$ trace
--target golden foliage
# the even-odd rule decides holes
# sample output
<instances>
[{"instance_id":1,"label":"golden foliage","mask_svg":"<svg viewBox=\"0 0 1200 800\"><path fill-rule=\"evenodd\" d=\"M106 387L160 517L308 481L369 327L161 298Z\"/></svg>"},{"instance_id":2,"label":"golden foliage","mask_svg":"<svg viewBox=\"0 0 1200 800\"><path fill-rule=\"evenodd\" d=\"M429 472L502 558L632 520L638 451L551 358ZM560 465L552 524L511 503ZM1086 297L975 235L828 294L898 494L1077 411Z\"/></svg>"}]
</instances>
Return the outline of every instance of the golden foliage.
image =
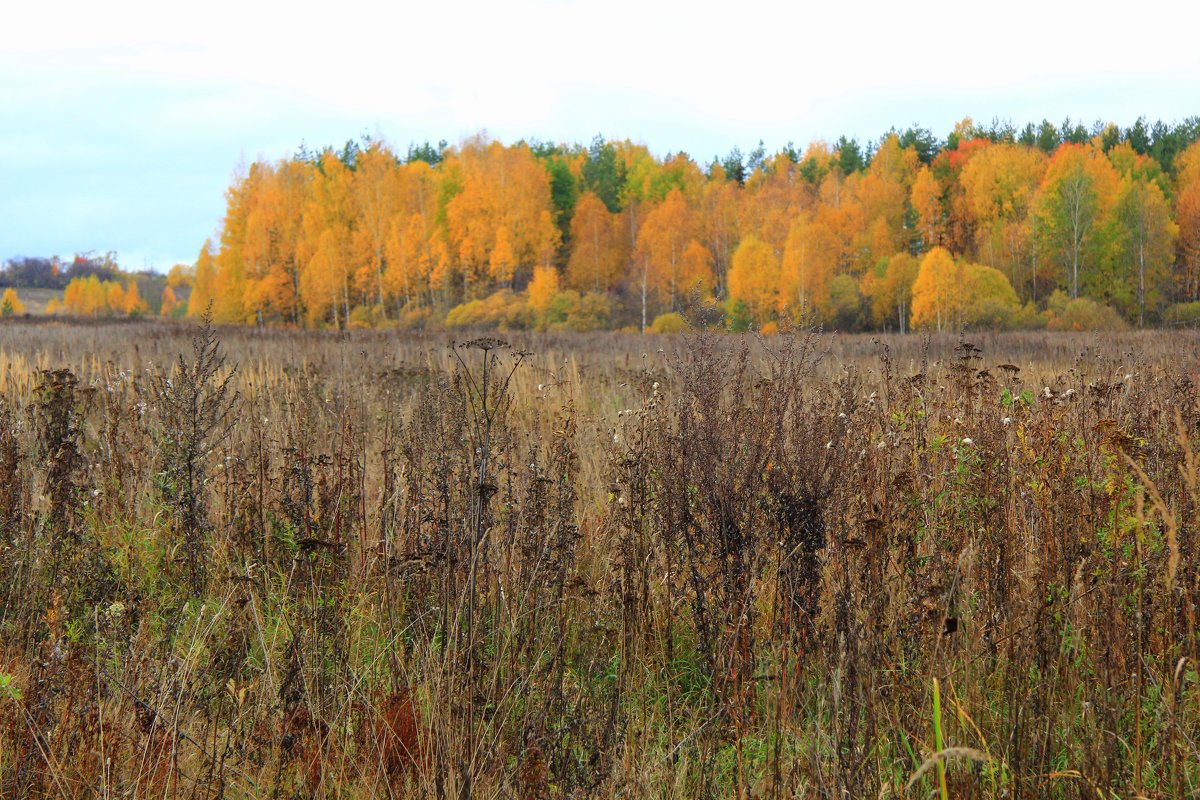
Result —
<instances>
[{"instance_id":1,"label":"golden foliage","mask_svg":"<svg viewBox=\"0 0 1200 800\"><path fill-rule=\"evenodd\" d=\"M439 151L439 159L402 161L382 143L252 165L230 186L219 243L203 247L194 266L171 270L170 287L188 286L187 313L197 317L211 304L216 321L340 327L444 320L448 310L501 291L528 295L539 268L556 268L564 291L605 294L618 327L641 315L644 328L661 313L741 299L760 323L776 318L824 322L862 317L871 325L907 328L909 312L925 326L964 320L945 293L923 284L919 309L905 304L916 261L891 262L901 252L920 257L942 247L954 262L997 268L1021 301L1042 307L1055 287L1113 304L1130 319L1152 319L1168 301L1200 298L1200 149L1195 144L1177 157L1173 177L1129 142L1062 144L1048 156L1037 147L988 136L965 118L940 153L921 152L890 133L860 162L818 141L798 156L793 149L757 156L735 179L717 162L705 173L684 153L657 159L643 144L604 142L608 173L598 180L593 151L567 146L508 146L481 135ZM125 306L125 287L109 287L105 298L74 296L69 306L90 314ZM836 303L829 291L839 280Z\"/></svg>"},{"instance_id":2,"label":"golden foliage","mask_svg":"<svg viewBox=\"0 0 1200 800\"><path fill-rule=\"evenodd\" d=\"M730 299L745 303L756 321L767 321L776 309L780 272L779 261L770 245L754 236L747 236L735 251L728 279Z\"/></svg>"},{"instance_id":3,"label":"golden foliage","mask_svg":"<svg viewBox=\"0 0 1200 800\"><path fill-rule=\"evenodd\" d=\"M2 297L0 295L0 316L11 316L25 313L26 309L14 288L9 287L4 290Z\"/></svg>"}]
</instances>

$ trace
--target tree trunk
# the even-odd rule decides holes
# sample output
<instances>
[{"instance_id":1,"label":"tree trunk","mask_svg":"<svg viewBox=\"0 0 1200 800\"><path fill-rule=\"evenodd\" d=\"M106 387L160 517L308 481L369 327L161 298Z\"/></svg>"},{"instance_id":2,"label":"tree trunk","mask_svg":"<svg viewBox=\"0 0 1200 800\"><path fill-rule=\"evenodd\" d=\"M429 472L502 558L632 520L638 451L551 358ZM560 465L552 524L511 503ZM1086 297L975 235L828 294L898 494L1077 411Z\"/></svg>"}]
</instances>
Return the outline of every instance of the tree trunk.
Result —
<instances>
[{"instance_id":1,"label":"tree trunk","mask_svg":"<svg viewBox=\"0 0 1200 800\"><path fill-rule=\"evenodd\" d=\"M641 330L644 335L647 325L647 285L648 277L647 270L643 264L641 291Z\"/></svg>"},{"instance_id":2,"label":"tree trunk","mask_svg":"<svg viewBox=\"0 0 1200 800\"><path fill-rule=\"evenodd\" d=\"M1139 328L1144 327L1145 295L1145 246L1144 240L1139 242L1139 284L1138 291L1139 313Z\"/></svg>"}]
</instances>

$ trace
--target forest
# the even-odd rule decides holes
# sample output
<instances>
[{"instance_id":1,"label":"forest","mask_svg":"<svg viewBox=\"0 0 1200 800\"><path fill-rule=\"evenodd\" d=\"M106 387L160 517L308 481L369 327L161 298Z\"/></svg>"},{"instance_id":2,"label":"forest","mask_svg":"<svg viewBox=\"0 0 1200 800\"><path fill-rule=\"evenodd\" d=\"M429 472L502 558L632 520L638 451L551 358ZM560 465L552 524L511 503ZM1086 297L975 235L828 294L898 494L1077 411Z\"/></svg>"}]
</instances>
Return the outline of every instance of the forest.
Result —
<instances>
[{"instance_id":1,"label":"forest","mask_svg":"<svg viewBox=\"0 0 1200 800\"><path fill-rule=\"evenodd\" d=\"M963 330L1102 330L1195 323L1200 312L1200 117L1179 123L1026 125L958 123L943 140L921 126L892 131L865 145L846 137L797 149L733 151L704 165L682 151L657 158L645 145L597 136L589 146L520 141L508 146L481 133L458 144L410 145L404 153L371 136L315 151L302 144L292 157L242 167L227 191L226 212L214 240L205 242L194 264L176 265L164 280L120 272L113 257L78 257L69 265L46 259L10 259L0 285L66 288L46 309L78 316L202 316L210 306L217 323L346 328L675 331L690 328L772 331L795 326L851 331Z\"/></svg>"},{"instance_id":2,"label":"forest","mask_svg":"<svg viewBox=\"0 0 1200 800\"><path fill-rule=\"evenodd\" d=\"M290 159L252 163L230 187L218 241L205 243L193 268L175 276L172 301L188 291L187 312L198 316L211 301L218 321L321 327L485 327L543 329L647 328L717 323L736 330L802 323L840 329L1103 328L1184 322L1199 314L1200 246L1200 119L1177 124L1078 125L979 126L965 119L942 141L922 127L890 132L866 147L848 138L778 151L733 152L704 166L682 152L657 158L643 145L597 137L588 147L527 142L505 145L480 134L456 146L423 144L402 154L371 138L314 153L304 146Z\"/></svg>"}]
</instances>

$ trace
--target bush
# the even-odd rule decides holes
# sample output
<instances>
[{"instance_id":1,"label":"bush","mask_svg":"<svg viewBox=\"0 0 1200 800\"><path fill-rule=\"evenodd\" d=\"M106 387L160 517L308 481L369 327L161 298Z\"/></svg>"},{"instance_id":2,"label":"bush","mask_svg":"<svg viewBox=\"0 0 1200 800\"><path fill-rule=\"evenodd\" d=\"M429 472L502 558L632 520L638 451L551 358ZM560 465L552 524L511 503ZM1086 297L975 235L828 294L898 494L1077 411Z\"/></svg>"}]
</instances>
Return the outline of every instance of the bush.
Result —
<instances>
[{"instance_id":1,"label":"bush","mask_svg":"<svg viewBox=\"0 0 1200 800\"><path fill-rule=\"evenodd\" d=\"M568 321L577 311L581 296L577 291L571 290L559 291L552 295L539 322L539 330L563 330L568 328Z\"/></svg>"},{"instance_id":2,"label":"bush","mask_svg":"<svg viewBox=\"0 0 1200 800\"><path fill-rule=\"evenodd\" d=\"M504 329L529 327L528 306L524 299L505 289L485 298L469 301L453 308L447 315L445 322L448 328L489 328Z\"/></svg>"},{"instance_id":3,"label":"bush","mask_svg":"<svg viewBox=\"0 0 1200 800\"><path fill-rule=\"evenodd\" d=\"M656 334L668 334L681 333L687 331L689 327L685 319L677 312L670 312L656 316L648 332Z\"/></svg>"},{"instance_id":4,"label":"bush","mask_svg":"<svg viewBox=\"0 0 1200 800\"><path fill-rule=\"evenodd\" d=\"M613 313L612 301L607 294L592 292L582 294L574 290L557 291L549 299L540 318L536 319L536 326L539 330L584 332L604 329L608 327ZM529 315L530 319L528 327L534 327L534 318L536 313L531 305Z\"/></svg>"},{"instance_id":5,"label":"bush","mask_svg":"<svg viewBox=\"0 0 1200 800\"><path fill-rule=\"evenodd\" d=\"M971 305L968 314L969 324L975 328L1003 331L1017 329L1021 308L1005 298L993 297L986 297Z\"/></svg>"},{"instance_id":6,"label":"bush","mask_svg":"<svg viewBox=\"0 0 1200 800\"><path fill-rule=\"evenodd\" d=\"M1038 310L1034 301L1027 301L1014 316L1014 329L1023 330L1031 330L1044 329L1046 325L1046 320Z\"/></svg>"},{"instance_id":7,"label":"bush","mask_svg":"<svg viewBox=\"0 0 1200 800\"><path fill-rule=\"evenodd\" d=\"M1047 320L1062 316L1070 302L1070 298L1068 294L1060 289L1055 289L1047 299L1045 316Z\"/></svg>"},{"instance_id":8,"label":"bush","mask_svg":"<svg viewBox=\"0 0 1200 800\"><path fill-rule=\"evenodd\" d=\"M753 323L753 317L747 304L743 300L730 299L726 311L726 323L729 331L737 333L748 331L751 327Z\"/></svg>"},{"instance_id":9,"label":"bush","mask_svg":"<svg viewBox=\"0 0 1200 800\"><path fill-rule=\"evenodd\" d=\"M1165 309L1162 319L1165 324L1172 325L1200 325L1200 302L1187 302L1174 304Z\"/></svg>"},{"instance_id":10,"label":"bush","mask_svg":"<svg viewBox=\"0 0 1200 800\"><path fill-rule=\"evenodd\" d=\"M0 301L0 316L10 316L25 313L25 306L18 297L16 291L12 288L6 288Z\"/></svg>"},{"instance_id":11,"label":"bush","mask_svg":"<svg viewBox=\"0 0 1200 800\"><path fill-rule=\"evenodd\" d=\"M400 313L397 323L398 328L406 330L421 330L425 328L432 316L432 309L428 307L410 305L404 307Z\"/></svg>"},{"instance_id":12,"label":"bush","mask_svg":"<svg viewBox=\"0 0 1200 800\"><path fill-rule=\"evenodd\" d=\"M374 327L374 323L376 318L375 309L371 307L363 305L359 305L352 309L349 317L347 328L353 330L366 330Z\"/></svg>"},{"instance_id":13,"label":"bush","mask_svg":"<svg viewBox=\"0 0 1200 800\"><path fill-rule=\"evenodd\" d=\"M863 307L863 298L856 280L848 275L838 275L829 283L829 296L828 321L833 329L850 332L857 330L861 327Z\"/></svg>"},{"instance_id":14,"label":"bush","mask_svg":"<svg viewBox=\"0 0 1200 800\"><path fill-rule=\"evenodd\" d=\"M605 293L589 292L580 296L572 312L568 316L566 322L566 328L573 331L583 332L607 329L613 313L613 306L611 298Z\"/></svg>"},{"instance_id":15,"label":"bush","mask_svg":"<svg viewBox=\"0 0 1200 800\"><path fill-rule=\"evenodd\" d=\"M445 322L448 327L453 328L474 327L487 324L490 315L488 307L484 300L472 300L452 308L447 315Z\"/></svg>"},{"instance_id":16,"label":"bush","mask_svg":"<svg viewBox=\"0 0 1200 800\"><path fill-rule=\"evenodd\" d=\"M1053 312L1053 306L1048 310L1050 314L1047 324L1047 329L1053 331L1123 331L1129 327L1114 309L1090 299L1080 297L1067 303L1056 316Z\"/></svg>"}]
</instances>

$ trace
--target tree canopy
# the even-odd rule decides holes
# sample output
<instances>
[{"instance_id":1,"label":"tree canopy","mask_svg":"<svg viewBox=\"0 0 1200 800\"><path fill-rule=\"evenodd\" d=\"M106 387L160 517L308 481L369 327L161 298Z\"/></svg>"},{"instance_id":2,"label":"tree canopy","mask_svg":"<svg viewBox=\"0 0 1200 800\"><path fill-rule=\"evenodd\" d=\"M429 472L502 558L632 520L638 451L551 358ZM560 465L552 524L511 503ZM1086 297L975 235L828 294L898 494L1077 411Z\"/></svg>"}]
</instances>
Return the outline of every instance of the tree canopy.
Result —
<instances>
[{"instance_id":1,"label":"tree canopy","mask_svg":"<svg viewBox=\"0 0 1200 800\"><path fill-rule=\"evenodd\" d=\"M888 329L1033 324L1046 315L1054 291L1110 307L1130 324L1153 325L1172 303L1200 302L1200 117L1172 125L1139 119L1127 127L1073 122L1029 124L959 122L943 139L919 126L890 131L872 142L850 137L769 153L762 144L699 163L683 152L657 156L640 144L598 136L587 145L519 142L508 146L480 134L455 145L412 144L403 153L371 139L248 166L231 184L219 236L203 245L187 276L155 307L195 316L210 306L218 322L322 327L436 325L479 319L480 308L507 308L498 325L555 325L575 311L575 323L644 328L663 314L712 319L711 308L723 309L726 326L796 323ZM45 259L11 259L0 273L0 284L65 287L74 280L122 281L106 260L89 257L66 263ZM450 311L494 296L498 299L452 316Z\"/></svg>"}]
</instances>

